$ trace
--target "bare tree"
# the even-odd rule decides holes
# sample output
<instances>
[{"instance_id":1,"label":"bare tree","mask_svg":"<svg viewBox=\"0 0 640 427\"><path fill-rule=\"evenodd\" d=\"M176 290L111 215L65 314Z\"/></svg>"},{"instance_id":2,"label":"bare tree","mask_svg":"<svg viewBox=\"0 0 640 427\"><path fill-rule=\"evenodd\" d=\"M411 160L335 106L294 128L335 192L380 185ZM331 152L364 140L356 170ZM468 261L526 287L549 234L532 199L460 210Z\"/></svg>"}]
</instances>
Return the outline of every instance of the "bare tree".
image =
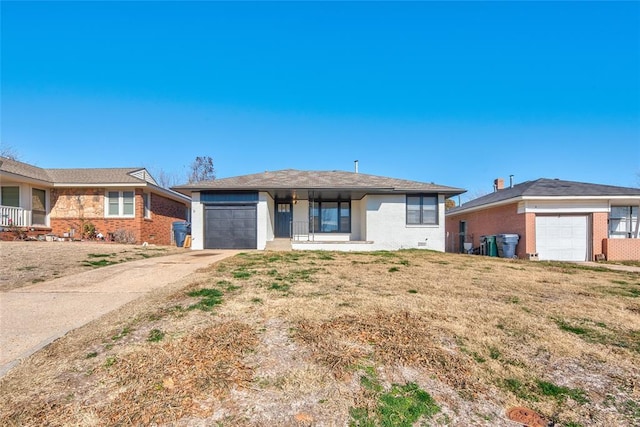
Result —
<instances>
[{"instance_id":1,"label":"bare tree","mask_svg":"<svg viewBox=\"0 0 640 427\"><path fill-rule=\"evenodd\" d=\"M188 183L193 183L197 182L204 181L214 180L216 176L212 158L209 156L198 156L192 163L190 167L188 178Z\"/></svg>"},{"instance_id":2,"label":"bare tree","mask_svg":"<svg viewBox=\"0 0 640 427\"><path fill-rule=\"evenodd\" d=\"M159 186L167 189L180 183L176 175L171 174L162 169L158 169L152 173L152 175Z\"/></svg>"},{"instance_id":3,"label":"bare tree","mask_svg":"<svg viewBox=\"0 0 640 427\"><path fill-rule=\"evenodd\" d=\"M17 152L12 146L5 143L2 143L0 147L0 157L4 157L15 161L19 160L19 156Z\"/></svg>"}]
</instances>

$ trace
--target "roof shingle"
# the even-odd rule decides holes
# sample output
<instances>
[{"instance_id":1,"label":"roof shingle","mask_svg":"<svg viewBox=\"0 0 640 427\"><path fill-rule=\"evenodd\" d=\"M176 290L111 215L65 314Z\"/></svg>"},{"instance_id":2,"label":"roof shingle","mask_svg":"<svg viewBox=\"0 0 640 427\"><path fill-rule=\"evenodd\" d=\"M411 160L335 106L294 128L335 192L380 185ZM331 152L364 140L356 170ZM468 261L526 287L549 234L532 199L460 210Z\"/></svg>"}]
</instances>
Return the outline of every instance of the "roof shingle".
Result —
<instances>
[{"instance_id":1,"label":"roof shingle","mask_svg":"<svg viewBox=\"0 0 640 427\"><path fill-rule=\"evenodd\" d=\"M131 174L145 169L140 167L120 168L74 168L60 169L54 168L48 169L35 166L0 156L0 171L53 184L71 185L72 184L133 184L146 181Z\"/></svg>"},{"instance_id":2,"label":"roof shingle","mask_svg":"<svg viewBox=\"0 0 640 427\"><path fill-rule=\"evenodd\" d=\"M343 171L306 171L291 169L281 170L233 177L182 185L173 188L177 190L245 190L292 189L319 189L380 190L393 191L397 192L406 191L433 192L453 195L463 193L464 189L444 186L432 183L428 183Z\"/></svg>"}]
</instances>

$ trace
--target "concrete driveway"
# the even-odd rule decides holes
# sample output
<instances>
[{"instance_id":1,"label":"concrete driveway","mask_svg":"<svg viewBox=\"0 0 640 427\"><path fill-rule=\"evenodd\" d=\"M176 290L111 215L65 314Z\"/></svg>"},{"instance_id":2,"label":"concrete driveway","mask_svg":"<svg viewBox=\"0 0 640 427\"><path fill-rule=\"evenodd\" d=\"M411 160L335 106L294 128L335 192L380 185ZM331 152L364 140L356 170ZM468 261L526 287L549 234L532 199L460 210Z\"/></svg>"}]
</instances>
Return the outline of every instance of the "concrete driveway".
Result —
<instances>
[{"instance_id":1,"label":"concrete driveway","mask_svg":"<svg viewBox=\"0 0 640 427\"><path fill-rule=\"evenodd\" d=\"M205 251L191 251L180 254L146 259L110 266L9 291L0 293L0 378L23 358L27 357L68 332L120 307L125 304L154 290L178 281L193 273L198 269L234 255L237 251L203 250Z\"/></svg>"}]
</instances>

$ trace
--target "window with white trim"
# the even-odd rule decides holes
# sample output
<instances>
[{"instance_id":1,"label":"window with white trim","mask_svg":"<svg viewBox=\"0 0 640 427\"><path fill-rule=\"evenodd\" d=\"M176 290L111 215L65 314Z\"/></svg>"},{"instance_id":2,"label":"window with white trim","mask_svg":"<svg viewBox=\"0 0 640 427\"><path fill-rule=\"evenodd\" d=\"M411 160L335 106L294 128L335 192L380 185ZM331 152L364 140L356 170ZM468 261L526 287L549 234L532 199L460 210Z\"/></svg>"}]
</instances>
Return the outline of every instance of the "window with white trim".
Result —
<instances>
[{"instance_id":1,"label":"window with white trim","mask_svg":"<svg viewBox=\"0 0 640 427\"><path fill-rule=\"evenodd\" d=\"M415 195L407 195L406 200L406 223L409 225L438 225L438 195L418 194Z\"/></svg>"},{"instance_id":2,"label":"window with white trim","mask_svg":"<svg viewBox=\"0 0 640 427\"><path fill-rule=\"evenodd\" d=\"M151 194L149 193L143 193L144 214L144 218L149 219L151 218Z\"/></svg>"},{"instance_id":3,"label":"window with white trim","mask_svg":"<svg viewBox=\"0 0 640 427\"><path fill-rule=\"evenodd\" d=\"M111 217L135 217L135 195L134 191L108 191L106 199L106 216Z\"/></svg>"},{"instance_id":4,"label":"window with white trim","mask_svg":"<svg viewBox=\"0 0 640 427\"><path fill-rule=\"evenodd\" d=\"M609 238L627 238L638 237L636 233L638 232L638 206L611 206L611 210L609 214Z\"/></svg>"},{"instance_id":5,"label":"window with white trim","mask_svg":"<svg viewBox=\"0 0 640 427\"><path fill-rule=\"evenodd\" d=\"M0 205L4 206L15 207L20 207L20 188L17 186L2 186L0 189Z\"/></svg>"}]
</instances>

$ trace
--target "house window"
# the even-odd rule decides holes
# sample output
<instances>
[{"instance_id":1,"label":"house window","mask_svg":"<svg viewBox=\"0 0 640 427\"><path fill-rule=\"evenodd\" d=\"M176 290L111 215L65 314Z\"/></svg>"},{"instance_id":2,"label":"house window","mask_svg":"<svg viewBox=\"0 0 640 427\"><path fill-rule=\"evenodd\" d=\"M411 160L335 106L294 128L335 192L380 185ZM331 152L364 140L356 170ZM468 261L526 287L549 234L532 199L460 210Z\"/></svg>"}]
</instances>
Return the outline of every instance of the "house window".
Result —
<instances>
[{"instance_id":1,"label":"house window","mask_svg":"<svg viewBox=\"0 0 640 427\"><path fill-rule=\"evenodd\" d=\"M15 186L2 186L0 189L1 190L0 199L0 205L5 206L16 207L20 207L19 199L20 199L19 195L20 191L19 192L19 187Z\"/></svg>"},{"instance_id":2,"label":"house window","mask_svg":"<svg viewBox=\"0 0 640 427\"><path fill-rule=\"evenodd\" d=\"M407 195L406 200L406 223L410 225L438 225L438 195L422 195Z\"/></svg>"},{"instance_id":3,"label":"house window","mask_svg":"<svg viewBox=\"0 0 640 427\"><path fill-rule=\"evenodd\" d=\"M33 188L32 191L32 225L46 225L46 194L45 190L37 189Z\"/></svg>"},{"instance_id":4,"label":"house window","mask_svg":"<svg viewBox=\"0 0 640 427\"><path fill-rule=\"evenodd\" d=\"M134 205L135 195L133 191L109 191L107 194L107 216L112 216L133 217L135 212Z\"/></svg>"},{"instance_id":5,"label":"house window","mask_svg":"<svg viewBox=\"0 0 640 427\"><path fill-rule=\"evenodd\" d=\"M609 238L626 238L637 237L636 232L638 225L638 206L612 206L609 216Z\"/></svg>"},{"instance_id":6,"label":"house window","mask_svg":"<svg viewBox=\"0 0 640 427\"><path fill-rule=\"evenodd\" d=\"M350 202L334 201L321 201L319 202L314 202L310 204L310 230L317 233L350 233L351 217Z\"/></svg>"},{"instance_id":7,"label":"house window","mask_svg":"<svg viewBox=\"0 0 640 427\"><path fill-rule=\"evenodd\" d=\"M149 193L143 193L144 213L144 218L149 219L151 218L151 194Z\"/></svg>"}]
</instances>

